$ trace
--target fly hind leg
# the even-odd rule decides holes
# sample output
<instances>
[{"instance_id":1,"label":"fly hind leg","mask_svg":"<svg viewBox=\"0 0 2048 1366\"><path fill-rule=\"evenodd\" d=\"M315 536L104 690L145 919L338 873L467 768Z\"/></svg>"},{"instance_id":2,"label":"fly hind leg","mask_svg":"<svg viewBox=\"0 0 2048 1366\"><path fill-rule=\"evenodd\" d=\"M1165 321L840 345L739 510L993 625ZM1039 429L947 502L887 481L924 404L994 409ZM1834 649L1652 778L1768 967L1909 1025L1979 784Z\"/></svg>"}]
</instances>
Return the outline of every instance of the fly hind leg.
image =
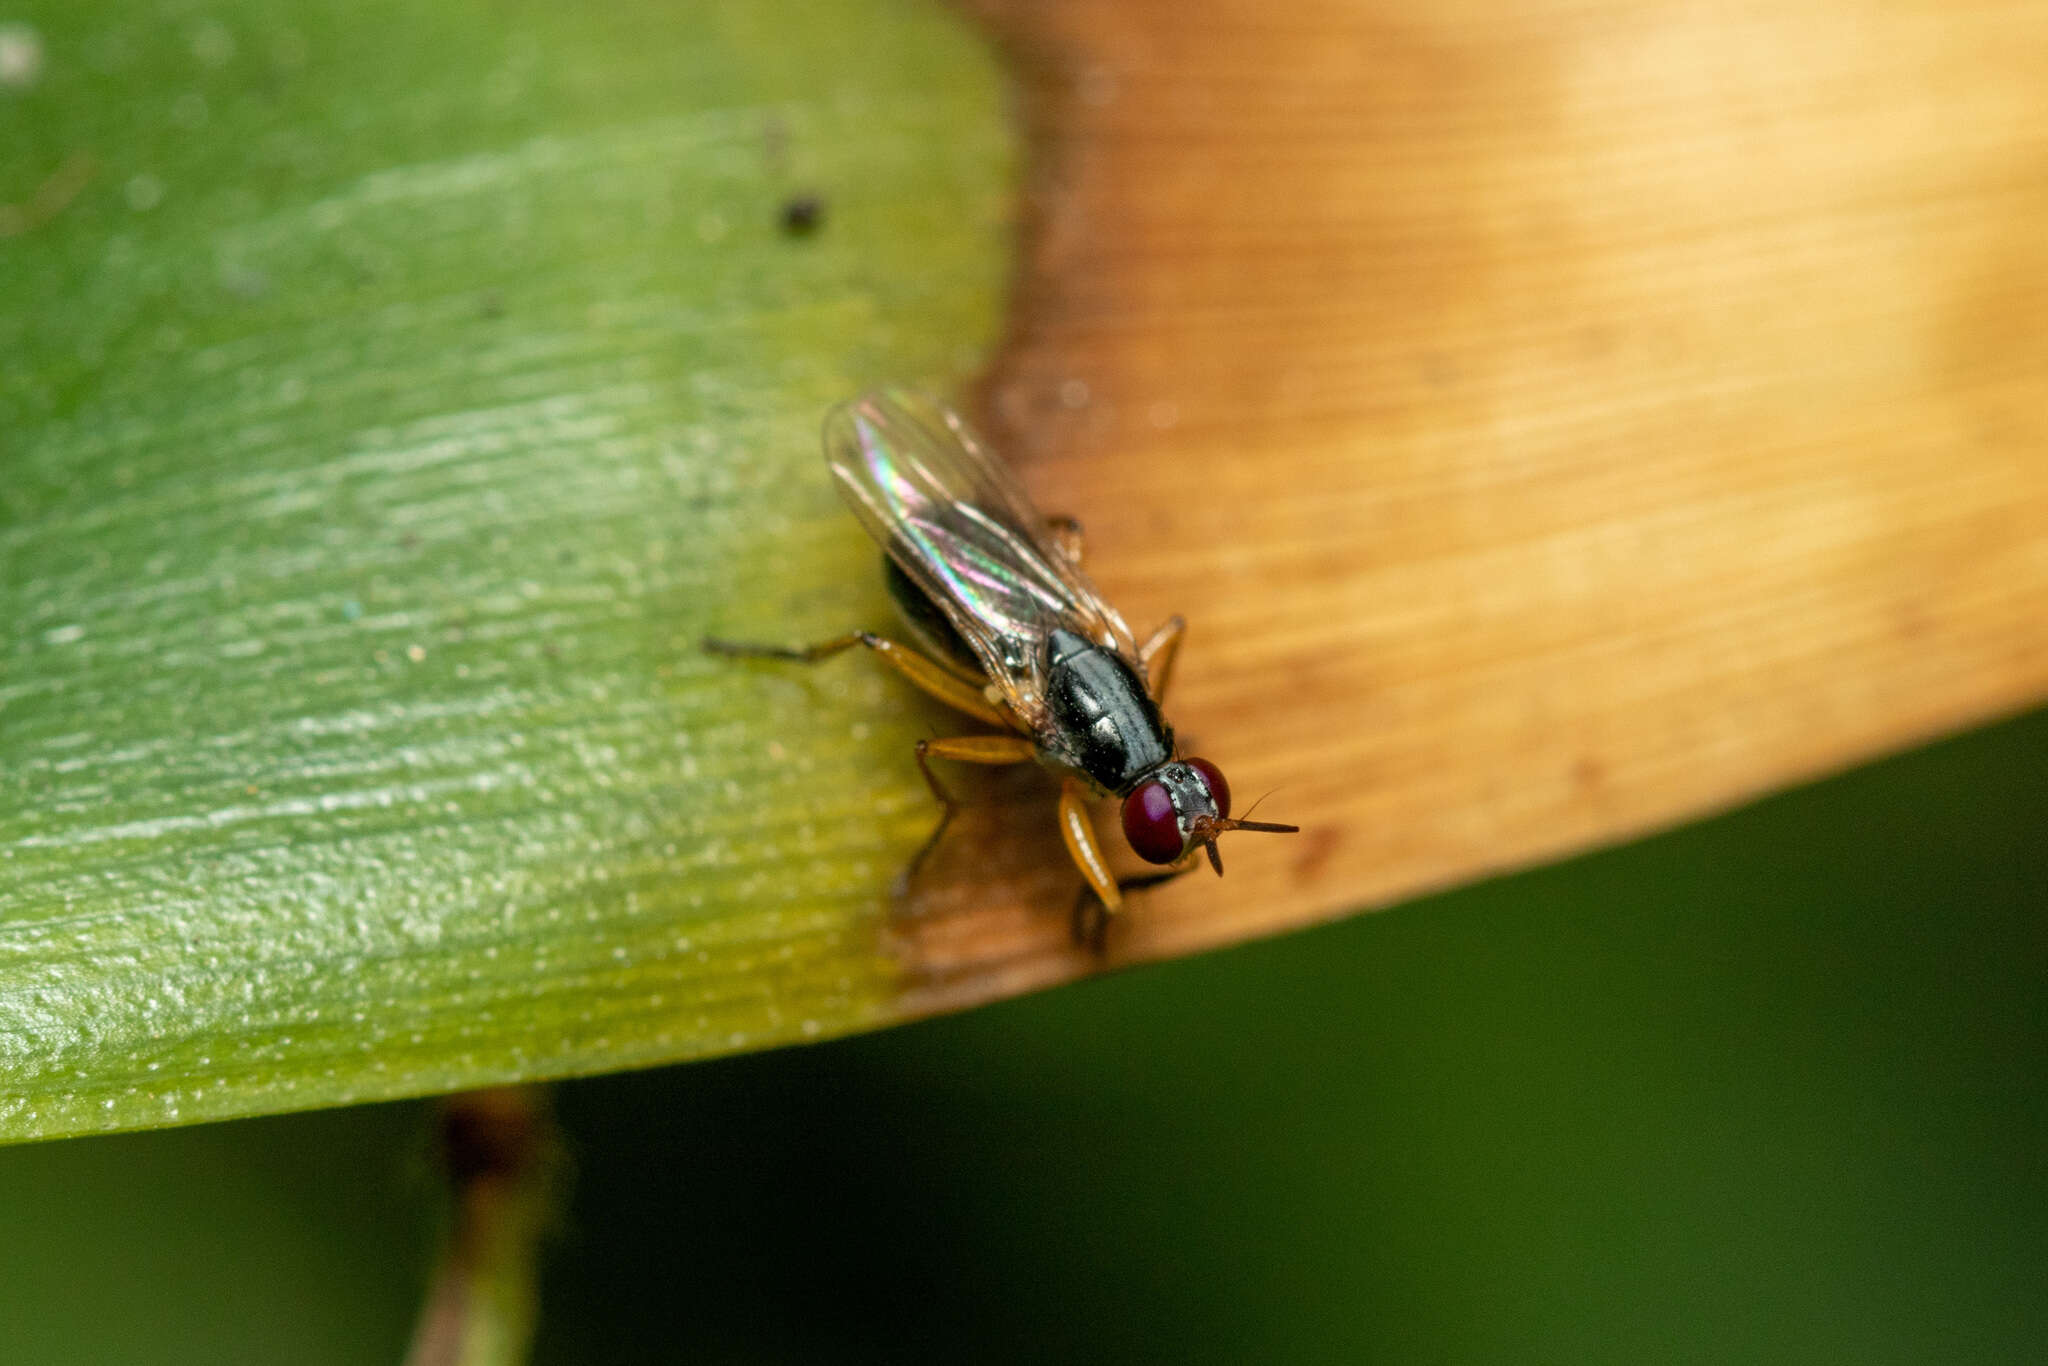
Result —
<instances>
[{"instance_id":1,"label":"fly hind leg","mask_svg":"<svg viewBox=\"0 0 2048 1366\"><path fill-rule=\"evenodd\" d=\"M857 631L806 647L787 647L705 638L701 644L707 652L724 656L780 659L802 663L817 663L857 646L866 648L913 685L950 707L1004 730L1015 729L1015 720L989 700L980 683L904 644L867 631Z\"/></svg>"}]
</instances>

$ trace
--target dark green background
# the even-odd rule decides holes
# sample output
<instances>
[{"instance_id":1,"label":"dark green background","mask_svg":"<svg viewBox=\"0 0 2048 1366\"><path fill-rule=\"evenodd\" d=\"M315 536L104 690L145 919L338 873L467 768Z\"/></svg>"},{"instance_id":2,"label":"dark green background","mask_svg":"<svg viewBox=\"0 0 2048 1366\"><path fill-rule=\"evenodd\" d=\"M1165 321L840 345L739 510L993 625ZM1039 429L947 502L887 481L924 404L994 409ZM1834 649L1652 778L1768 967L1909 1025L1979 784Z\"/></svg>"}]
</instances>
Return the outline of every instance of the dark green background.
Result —
<instances>
[{"instance_id":1,"label":"dark green background","mask_svg":"<svg viewBox=\"0 0 2048 1366\"><path fill-rule=\"evenodd\" d=\"M2048 1331L2048 712L2039 713L1635 846L1318 930L863 1039L560 1087L577 1191L549 1255L541 1362L772 1361L2035 1362ZM391 1363L400 1351L432 1241L424 1106L398 1105L0 1151L0 1361Z\"/></svg>"}]
</instances>

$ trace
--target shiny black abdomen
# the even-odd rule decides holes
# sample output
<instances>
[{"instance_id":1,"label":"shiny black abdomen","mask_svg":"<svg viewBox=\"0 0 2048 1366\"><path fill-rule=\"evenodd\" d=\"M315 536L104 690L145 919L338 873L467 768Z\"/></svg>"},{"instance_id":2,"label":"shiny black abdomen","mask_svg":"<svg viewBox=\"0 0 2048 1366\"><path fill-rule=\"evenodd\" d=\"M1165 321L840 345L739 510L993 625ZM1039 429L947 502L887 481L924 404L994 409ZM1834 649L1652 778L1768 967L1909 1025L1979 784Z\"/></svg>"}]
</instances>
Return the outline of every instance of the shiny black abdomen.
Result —
<instances>
[{"instance_id":1,"label":"shiny black abdomen","mask_svg":"<svg viewBox=\"0 0 2048 1366\"><path fill-rule=\"evenodd\" d=\"M943 655L972 674L983 674L983 665L943 612L886 553L883 560L887 588L911 634L932 653Z\"/></svg>"},{"instance_id":2,"label":"shiny black abdomen","mask_svg":"<svg viewBox=\"0 0 2048 1366\"><path fill-rule=\"evenodd\" d=\"M1058 732L1056 745L1047 745L1055 757L1082 771L1094 782L1120 797L1130 792L1145 774L1172 758L1172 738L1159 709L1132 666L1113 651L1065 629L1051 632L1046 643L1045 701Z\"/></svg>"}]
</instances>

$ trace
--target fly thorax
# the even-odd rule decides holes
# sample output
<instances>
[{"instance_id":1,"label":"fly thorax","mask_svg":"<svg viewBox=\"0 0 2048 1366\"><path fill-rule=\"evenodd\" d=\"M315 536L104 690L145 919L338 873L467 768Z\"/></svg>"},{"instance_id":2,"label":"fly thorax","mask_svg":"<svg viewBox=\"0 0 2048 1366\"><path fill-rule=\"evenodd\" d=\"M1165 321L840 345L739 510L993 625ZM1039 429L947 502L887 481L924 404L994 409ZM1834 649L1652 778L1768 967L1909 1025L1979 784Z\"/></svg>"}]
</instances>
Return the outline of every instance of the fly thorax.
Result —
<instances>
[{"instance_id":1,"label":"fly thorax","mask_svg":"<svg viewBox=\"0 0 2048 1366\"><path fill-rule=\"evenodd\" d=\"M1171 736L1155 703L1133 665L1116 652L1067 629L1055 629L1046 640L1045 700L1054 733L1048 746L1060 760L1083 772L1098 785L1120 796L1130 790L1140 778L1172 757Z\"/></svg>"}]
</instances>

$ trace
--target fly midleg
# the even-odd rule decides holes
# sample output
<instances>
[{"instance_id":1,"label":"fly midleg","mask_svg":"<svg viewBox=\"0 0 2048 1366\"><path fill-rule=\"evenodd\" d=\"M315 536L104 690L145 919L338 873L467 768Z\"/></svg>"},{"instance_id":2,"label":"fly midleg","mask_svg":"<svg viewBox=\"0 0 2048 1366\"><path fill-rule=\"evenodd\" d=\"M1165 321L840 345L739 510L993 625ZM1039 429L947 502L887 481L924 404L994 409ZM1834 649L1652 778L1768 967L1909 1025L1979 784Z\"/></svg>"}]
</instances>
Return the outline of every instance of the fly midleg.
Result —
<instances>
[{"instance_id":1,"label":"fly midleg","mask_svg":"<svg viewBox=\"0 0 2048 1366\"><path fill-rule=\"evenodd\" d=\"M931 834L906 866L901 880L907 882L938 843L960 805L931 770L927 759L936 758L993 766L1020 763L1033 759L1036 751L1032 740L1016 735L968 736L918 741L915 750L918 765L933 796L942 806L941 817Z\"/></svg>"},{"instance_id":2,"label":"fly midleg","mask_svg":"<svg viewBox=\"0 0 2048 1366\"><path fill-rule=\"evenodd\" d=\"M704 650L725 656L773 658L814 664L858 645L866 648L922 691L957 710L1004 730L1014 729L1014 719L991 703L977 682L899 642L863 630L805 647L787 647L704 638Z\"/></svg>"}]
</instances>

